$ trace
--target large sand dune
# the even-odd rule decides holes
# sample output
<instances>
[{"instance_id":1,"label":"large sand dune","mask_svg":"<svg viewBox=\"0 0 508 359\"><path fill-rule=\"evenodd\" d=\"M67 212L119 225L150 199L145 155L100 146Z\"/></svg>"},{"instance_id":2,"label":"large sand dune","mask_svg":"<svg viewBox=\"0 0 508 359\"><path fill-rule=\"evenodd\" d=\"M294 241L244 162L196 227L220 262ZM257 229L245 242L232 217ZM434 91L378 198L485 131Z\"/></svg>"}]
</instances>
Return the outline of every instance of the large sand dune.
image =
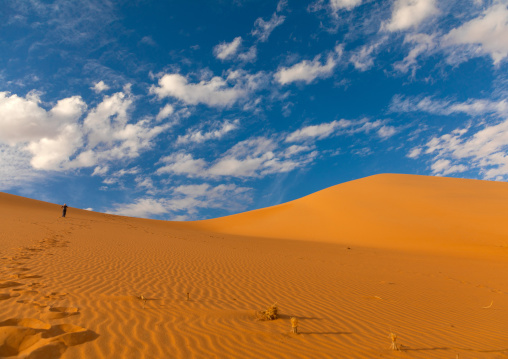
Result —
<instances>
[{"instance_id":1,"label":"large sand dune","mask_svg":"<svg viewBox=\"0 0 508 359\"><path fill-rule=\"evenodd\" d=\"M378 357L445 358L508 358L508 184L504 183L401 175L380 175L342 184L282 205L213 220L184 223L157 221L108 215L69 208L67 219L60 217L60 206L0 193L0 357L55 358L374 358ZM254 313L277 301L282 317L274 321L257 321ZM397 333L403 352L390 351L389 332ZM290 316L299 317L299 334L290 334Z\"/></svg>"},{"instance_id":2,"label":"large sand dune","mask_svg":"<svg viewBox=\"0 0 508 359\"><path fill-rule=\"evenodd\" d=\"M424 250L462 254L468 248L476 254L480 251L493 249L490 253L498 252L500 246L508 246L508 225L504 225L508 218L508 184L504 183L450 178L398 175L373 176L338 185L297 200L276 206L227 217L198 222L197 226L205 230L256 237L298 239L389 248Z\"/></svg>"}]
</instances>

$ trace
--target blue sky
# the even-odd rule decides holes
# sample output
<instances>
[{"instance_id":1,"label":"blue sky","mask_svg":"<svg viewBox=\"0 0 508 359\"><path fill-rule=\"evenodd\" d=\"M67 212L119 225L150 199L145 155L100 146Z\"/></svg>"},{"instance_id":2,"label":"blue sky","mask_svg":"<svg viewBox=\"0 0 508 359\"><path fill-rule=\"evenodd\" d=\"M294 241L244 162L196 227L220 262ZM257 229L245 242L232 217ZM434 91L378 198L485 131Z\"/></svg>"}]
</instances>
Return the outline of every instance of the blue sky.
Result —
<instances>
[{"instance_id":1,"label":"blue sky","mask_svg":"<svg viewBox=\"0 0 508 359\"><path fill-rule=\"evenodd\" d=\"M191 220L211 218L282 203L346 181L380 173L403 173L506 181L508 177L508 1L367 0L265 1L211 1L3 0L0 16L0 191L71 206L124 215L173 220Z\"/></svg>"}]
</instances>

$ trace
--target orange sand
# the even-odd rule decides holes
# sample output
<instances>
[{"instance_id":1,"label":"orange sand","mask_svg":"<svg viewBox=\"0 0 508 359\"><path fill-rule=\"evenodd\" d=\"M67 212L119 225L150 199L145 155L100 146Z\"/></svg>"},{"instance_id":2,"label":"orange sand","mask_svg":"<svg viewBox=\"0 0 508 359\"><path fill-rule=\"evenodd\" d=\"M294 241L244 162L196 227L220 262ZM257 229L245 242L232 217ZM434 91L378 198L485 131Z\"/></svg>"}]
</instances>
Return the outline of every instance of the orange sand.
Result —
<instances>
[{"instance_id":1,"label":"orange sand","mask_svg":"<svg viewBox=\"0 0 508 359\"><path fill-rule=\"evenodd\" d=\"M332 187L301 199L278 206L212 220L184 223L138 219L109 215L69 208L67 218L60 218L61 206L0 193L0 357L48 358L438 358L508 358L508 183L401 175L378 175ZM276 301L282 317L274 321L255 321L255 311L264 309ZM396 333L403 352L390 351L390 332ZM291 316L299 317L298 335L291 333Z\"/></svg>"}]
</instances>

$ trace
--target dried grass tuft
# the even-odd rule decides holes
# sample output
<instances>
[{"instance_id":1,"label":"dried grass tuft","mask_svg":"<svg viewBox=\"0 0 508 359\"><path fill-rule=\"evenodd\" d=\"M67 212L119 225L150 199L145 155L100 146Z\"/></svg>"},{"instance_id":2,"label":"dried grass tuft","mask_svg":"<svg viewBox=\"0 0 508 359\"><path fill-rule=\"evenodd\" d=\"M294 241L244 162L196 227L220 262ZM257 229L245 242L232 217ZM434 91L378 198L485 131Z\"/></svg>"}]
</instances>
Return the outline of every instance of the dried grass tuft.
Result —
<instances>
[{"instance_id":1,"label":"dried grass tuft","mask_svg":"<svg viewBox=\"0 0 508 359\"><path fill-rule=\"evenodd\" d=\"M291 317L292 333L297 334L298 334L298 318L294 317Z\"/></svg>"},{"instance_id":2,"label":"dried grass tuft","mask_svg":"<svg viewBox=\"0 0 508 359\"><path fill-rule=\"evenodd\" d=\"M487 309L491 308L493 304L493 299L490 304L490 305L483 307L481 308L486 309Z\"/></svg>"},{"instance_id":3,"label":"dried grass tuft","mask_svg":"<svg viewBox=\"0 0 508 359\"><path fill-rule=\"evenodd\" d=\"M257 314L257 319L260 320L274 320L278 318L278 310L277 303L274 303L264 311L258 311Z\"/></svg>"},{"instance_id":4,"label":"dried grass tuft","mask_svg":"<svg viewBox=\"0 0 508 359\"><path fill-rule=\"evenodd\" d=\"M389 336L392 342L390 348L392 350L399 351L400 349L399 345L396 343L397 337L398 336L394 333L390 333L390 335Z\"/></svg>"},{"instance_id":5,"label":"dried grass tuft","mask_svg":"<svg viewBox=\"0 0 508 359\"><path fill-rule=\"evenodd\" d=\"M147 298L142 295L141 295L137 297L139 298L137 299L140 299L143 303L143 308L144 310L146 305L147 299Z\"/></svg>"}]
</instances>

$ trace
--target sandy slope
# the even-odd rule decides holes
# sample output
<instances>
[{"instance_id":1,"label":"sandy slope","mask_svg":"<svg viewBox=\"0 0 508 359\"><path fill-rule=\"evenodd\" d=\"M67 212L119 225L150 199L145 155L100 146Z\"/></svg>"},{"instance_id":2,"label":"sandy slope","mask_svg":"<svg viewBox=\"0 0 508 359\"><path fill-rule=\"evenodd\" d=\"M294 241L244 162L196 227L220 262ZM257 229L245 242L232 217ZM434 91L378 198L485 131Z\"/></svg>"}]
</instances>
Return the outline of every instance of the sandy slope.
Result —
<instances>
[{"instance_id":1,"label":"sandy slope","mask_svg":"<svg viewBox=\"0 0 508 359\"><path fill-rule=\"evenodd\" d=\"M196 223L201 229L225 233L261 237L284 238L370 246L382 248L394 248L463 254L464 250L470 250L476 255L479 251L497 254L500 246L508 247L508 226L502 224L508 219L508 184L504 183L450 178L398 175L391 174L373 176L335 186L297 200L269 208Z\"/></svg>"},{"instance_id":2,"label":"sandy slope","mask_svg":"<svg viewBox=\"0 0 508 359\"><path fill-rule=\"evenodd\" d=\"M68 218L60 218L60 206L0 193L0 356L38 358L361 358L390 357L427 358L508 358L508 225L508 184L504 183L396 175L382 175L342 184L287 204L220 219L189 223L162 222L107 215L69 208ZM271 322L255 321L254 313L277 300L283 317ZM390 330L397 333L404 352L390 352ZM300 335L290 334L290 316L300 317ZM136 297L140 294L147 298L146 303Z\"/></svg>"}]
</instances>

